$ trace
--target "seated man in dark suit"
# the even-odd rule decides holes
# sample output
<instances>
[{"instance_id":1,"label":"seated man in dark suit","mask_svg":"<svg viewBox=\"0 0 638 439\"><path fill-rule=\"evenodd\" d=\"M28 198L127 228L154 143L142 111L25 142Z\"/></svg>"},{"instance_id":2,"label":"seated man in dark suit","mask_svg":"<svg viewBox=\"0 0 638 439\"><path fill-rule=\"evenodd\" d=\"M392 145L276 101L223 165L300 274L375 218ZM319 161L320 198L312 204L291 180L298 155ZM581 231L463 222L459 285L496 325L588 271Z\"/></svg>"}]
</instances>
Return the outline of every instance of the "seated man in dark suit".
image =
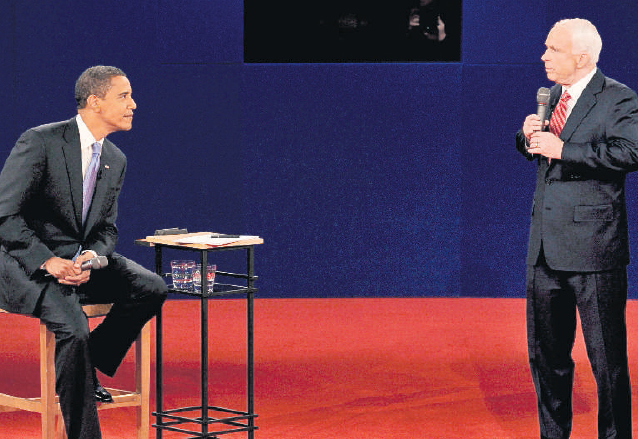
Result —
<instances>
[{"instance_id":1,"label":"seated man in dark suit","mask_svg":"<svg viewBox=\"0 0 638 439\"><path fill-rule=\"evenodd\" d=\"M167 287L162 278L132 261L114 252L117 236L117 202L126 169L126 156L106 136L113 132L131 130L133 113L136 107L129 81L122 71L113 67L98 66L87 69L77 80L75 90L78 114L70 120L41 126L28 130L18 139L0 174L0 308L11 312L36 315L55 334L56 346L55 358L56 384L68 439L97 439L101 437L95 399L107 402L112 398L99 384L95 375L95 367L111 377L145 323L158 313L166 297ZM115 303L111 311L92 333L81 307L82 303L111 303ZM108 265L98 270L81 270L81 263L99 255L107 257Z\"/></svg>"}]
</instances>

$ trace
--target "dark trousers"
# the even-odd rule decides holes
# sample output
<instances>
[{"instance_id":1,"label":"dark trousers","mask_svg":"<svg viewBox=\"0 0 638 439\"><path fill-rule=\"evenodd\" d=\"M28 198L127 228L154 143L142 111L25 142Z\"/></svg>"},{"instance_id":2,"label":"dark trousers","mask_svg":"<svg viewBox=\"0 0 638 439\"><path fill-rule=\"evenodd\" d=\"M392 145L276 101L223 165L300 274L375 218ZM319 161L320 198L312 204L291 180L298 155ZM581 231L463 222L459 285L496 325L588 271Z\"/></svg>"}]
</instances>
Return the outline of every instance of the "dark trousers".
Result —
<instances>
[{"instance_id":1,"label":"dark trousers","mask_svg":"<svg viewBox=\"0 0 638 439\"><path fill-rule=\"evenodd\" d=\"M536 266L528 266L527 279L527 316L528 350L532 378L536 389L541 438L554 439L569 438L572 425L572 393L574 366L571 354L575 338L577 309L579 314L588 356L598 389L598 438L630 439L632 435L631 422L631 400L627 353L627 342L625 316L627 293L627 277L625 268L601 272L586 273L554 271L548 268L542 256Z\"/></svg>"},{"instance_id":2,"label":"dark trousers","mask_svg":"<svg viewBox=\"0 0 638 439\"><path fill-rule=\"evenodd\" d=\"M51 280L45 288L35 313L55 335L56 345L55 356L56 386L67 433L69 439L99 439L101 436L94 392L93 367L109 375L113 375L144 325L159 312L167 294L167 286L160 277L130 260L116 254L109 258L109 264L106 268L92 271L89 283L77 288L68 287ZM90 332L87 319L82 310L82 303L114 303L111 310L100 325Z\"/></svg>"}]
</instances>

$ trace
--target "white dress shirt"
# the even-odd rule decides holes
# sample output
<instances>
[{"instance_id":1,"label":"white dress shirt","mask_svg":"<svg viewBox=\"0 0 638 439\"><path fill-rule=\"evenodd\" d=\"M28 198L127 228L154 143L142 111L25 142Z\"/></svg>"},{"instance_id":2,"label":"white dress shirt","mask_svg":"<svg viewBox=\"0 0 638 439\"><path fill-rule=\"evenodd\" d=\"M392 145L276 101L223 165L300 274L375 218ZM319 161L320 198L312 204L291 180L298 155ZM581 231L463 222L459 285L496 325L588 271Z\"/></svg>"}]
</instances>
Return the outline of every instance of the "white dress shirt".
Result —
<instances>
[{"instance_id":1,"label":"white dress shirt","mask_svg":"<svg viewBox=\"0 0 638 439\"><path fill-rule=\"evenodd\" d=\"M578 99L593 77L597 70L595 66L591 71L584 77L569 87L562 87L562 92L567 91L571 98L567 103L566 120L570 115Z\"/></svg>"},{"instance_id":2,"label":"white dress shirt","mask_svg":"<svg viewBox=\"0 0 638 439\"><path fill-rule=\"evenodd\" d=\"M90 163L91 158L92 154L92 144L96 142L93 136L79 114L76 117L79 130L81 147L82 163L82 177L84 178L87 169ZM104 141L104 137L103 139L96 141L102 146Z\"/></svg>"}]
</instances>

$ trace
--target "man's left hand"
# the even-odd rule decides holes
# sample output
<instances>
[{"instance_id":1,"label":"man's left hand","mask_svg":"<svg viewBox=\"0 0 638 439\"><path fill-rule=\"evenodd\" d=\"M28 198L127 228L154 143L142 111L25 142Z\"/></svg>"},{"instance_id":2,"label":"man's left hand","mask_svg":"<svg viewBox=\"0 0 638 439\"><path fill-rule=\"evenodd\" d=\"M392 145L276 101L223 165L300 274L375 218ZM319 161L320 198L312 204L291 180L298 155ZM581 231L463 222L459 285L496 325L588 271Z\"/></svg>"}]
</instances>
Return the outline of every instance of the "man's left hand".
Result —
<instances>
[{"instance_id":1,"label":"man's left hand","mask_svg":"<svg viewBox=\"0 0 638 439\"><path fill-rule=\"evenodd\" d=\"M529 141L529 147L526 151L531 154L539 154L550 159L561 159L563 145L563 141L552 133L544 131L538 131L533 133Z\"/></svg>"},{"instance_id":2,"label":"man's left hand","mask_svg":"<svg viewBox=\"0 0 638 439\"><path fill-rule=\"evenodd\" d=\"M87 282L90 278L91 270L85 270L76 275L71 275L67 276L59 282L62 283L77 286ZM75 268L80 269L82 262L89 260L93 257L93 253L89 252L85 252L77 257L74 264Z\"/></svg>"}]
</instances>

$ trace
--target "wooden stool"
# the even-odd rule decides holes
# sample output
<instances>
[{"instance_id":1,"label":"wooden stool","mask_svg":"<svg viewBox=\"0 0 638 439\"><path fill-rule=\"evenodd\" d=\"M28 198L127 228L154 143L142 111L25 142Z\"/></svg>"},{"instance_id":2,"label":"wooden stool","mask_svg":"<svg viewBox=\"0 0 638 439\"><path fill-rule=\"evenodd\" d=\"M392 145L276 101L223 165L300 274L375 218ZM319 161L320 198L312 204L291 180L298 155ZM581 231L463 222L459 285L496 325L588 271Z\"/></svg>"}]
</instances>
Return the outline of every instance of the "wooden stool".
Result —
<instances>
[{"instance_id":1,"label":"wooden stool","mask_svg":"<svg viewBox=\"0 0 638 439\"><path fill-rule=\"evenodd\" d=\"M58 438L65 439L66 435L60 409L59 402L55 393L55 381L54 358L55 343L54 334L48 331L44 324L40 321L40 380L41 396L36 398L25 398L0 393L0 412L23 410L41 413L42 439L56 439L56 416ZM137 408L137 439L148 439L150 422L150 324L147 323L134 343L135 357L135 390L129 391L107 388L113 397L113 403L98 403L98 410L133 406ZM107 315L113 304L99 304L97 305L84 305L83 309L88 318L101 317ZM0 313L7 312L0 309Z\"/></svg>"}]
</instances>

